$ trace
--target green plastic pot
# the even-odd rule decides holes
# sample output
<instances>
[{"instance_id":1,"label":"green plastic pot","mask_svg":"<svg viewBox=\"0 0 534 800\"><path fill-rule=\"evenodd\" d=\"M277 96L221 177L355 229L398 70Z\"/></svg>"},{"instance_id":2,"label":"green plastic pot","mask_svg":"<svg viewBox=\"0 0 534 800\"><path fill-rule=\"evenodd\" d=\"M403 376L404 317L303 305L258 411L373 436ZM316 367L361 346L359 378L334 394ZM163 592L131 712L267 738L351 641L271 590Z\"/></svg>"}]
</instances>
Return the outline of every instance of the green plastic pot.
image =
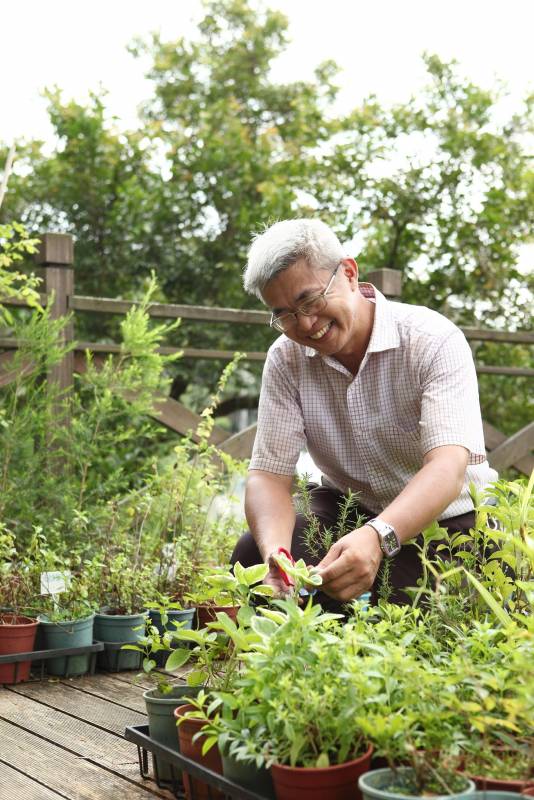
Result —
<instances>
[{"instance_id":1,"label":"green plastic pot","mask_svg":"<svg viewBox=\"0 0 534 800\"><path fill-rule=\"evenodd\" d=\"M364 800L401 800L404 798L410 798L410 800L428 800L428 796L424 796L404 794L396 791L392 791L389 787L395 784L395 775L407 777L414 772L411 767L399 767L395 772L389 768L380 769L368 772L362 775L358 781L358 785ZM449 798L449 800L459 800L465 797L471 800L476 788L474 782L469 779L465 778L467 786L463 791L449 795L437 795L433 796L433 800L443 797Z\"/></svg>"},{"instance_id":2,"label":"green plastic pot","mask_svg":"<svg viewBox=\"0 0 534 800\"><path fill-rule=\"evenodd\" d=\"M92 613L85 618L67 621L55 622L50 621L46 615L39 616L43 637L44 649L53 649L89 646L93 644L93 628L95 615ZM82 655L64 656L50 659L45 662L47 673L54 676L65 676L69 677L83 675L89 671L91 654L83 654Z\"/></svg>"},{"instance_id":3,"label":"green plastic pot","mask_svg":"<svg viewBox=\"0 0 534 800\"><path fill-rule=\"evenodd\" d=\"M129 615L108 614L105 606L95 615L94 634L94 639L111 645L134 644L145 634L145 628L146 612ZM97 665L103 669L112 671L133 670L140 669L142 654L134 651L122 650L118 647L108 647L98 654Z\"/></svg>"},{"instance_id":4,"label":"green plastic pot","mask_svg":"<svg viewBox=\"0 0 534 800\"><path fill-rule=\"evenodd\" d=\"M188 702L189 698L197 696L200 687L192 687L183 685L173 687L170 693L162 695L156 687L143 693L147 711L150 737L159 743L179 752L179 745L174 714L174 710L180 705ZM181 773L176 767L172 768L168 762L155 755L158 779L164 781L172 781L181 779Z\"/></svg>"},{"instance_id":5,"label":"green plastic pot","mask_svg":"<svg viewBox=\"0 0 534 800\"><path fill-rule=\"evenodd\" d=\"M238 761L226 752L221 751L221 757L223 769L223 775L230 780L266 798L274 800L275 794L273 783L270 770L263 767L258 769L254 763L248 762Z\"/></svg>"}]
</instances>

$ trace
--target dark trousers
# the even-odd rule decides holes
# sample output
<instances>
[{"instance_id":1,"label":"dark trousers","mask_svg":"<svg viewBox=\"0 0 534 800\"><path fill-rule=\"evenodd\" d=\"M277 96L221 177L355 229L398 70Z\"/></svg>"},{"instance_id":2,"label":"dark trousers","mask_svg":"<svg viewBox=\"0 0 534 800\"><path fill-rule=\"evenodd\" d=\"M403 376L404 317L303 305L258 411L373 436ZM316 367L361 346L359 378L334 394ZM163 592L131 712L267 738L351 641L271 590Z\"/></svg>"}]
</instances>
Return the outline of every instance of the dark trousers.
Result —
<instances>
[{"instance_id":1,"label":"dark trousers","mask_svg":"<svg viewBox=\"0 0 534 800\"><path fill-rule=\"evenodd\" d=\"M403 590L408 587L415 587L419 578L423 576L423 569L418 548L411 544L405 544L398 555L391 559L389 581L391 588L389 601L399 605L411 603L409 596ZM342 493L330 487L315 486L309 488L311 509L323 526L330 527L336 524L343 497ZM303 536L307 520L298 512L290 550L295 561L301 558L308 564L315 565L324 557L325 552L320 553L319 557L314 557L306 548ZM232 565L238 561L245 567L263 562L256 544L251 534L247 531L237 542L231 560ZM475 525L475 512L469 512L464 514L441 521L440 525L448 530L449 534L460 532L466 533ZM326 610L333 611L341 611L343 604L318 591L317 600ZM358 514L370 519L377 515L360 506L353 510L351 520L354 523ZM381 578L381 569L371 590L373 604L377 601ZM419 534L414 541L421 543L423 535Z\"/></svg>"}]
</instances>

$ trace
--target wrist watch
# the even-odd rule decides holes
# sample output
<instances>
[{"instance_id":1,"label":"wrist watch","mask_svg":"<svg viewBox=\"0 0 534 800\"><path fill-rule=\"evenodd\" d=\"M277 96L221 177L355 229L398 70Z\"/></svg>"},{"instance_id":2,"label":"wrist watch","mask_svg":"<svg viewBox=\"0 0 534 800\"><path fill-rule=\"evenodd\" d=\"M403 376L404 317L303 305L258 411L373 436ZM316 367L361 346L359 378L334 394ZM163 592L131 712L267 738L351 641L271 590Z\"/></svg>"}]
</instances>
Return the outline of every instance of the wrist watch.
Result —
<instances>
[{"instance_id":1,"label":"wrist watch","mask_svg":"<svg viewBox=\"0 0 534 800\"><path fill-rule=\"evenodd\" d=\"M393 526L377 517L368 521L366 524L374 528L377 533L381 550L386 558L391 558L400 552L401 546L399 538Z\"/></svg>"}]
</instances>

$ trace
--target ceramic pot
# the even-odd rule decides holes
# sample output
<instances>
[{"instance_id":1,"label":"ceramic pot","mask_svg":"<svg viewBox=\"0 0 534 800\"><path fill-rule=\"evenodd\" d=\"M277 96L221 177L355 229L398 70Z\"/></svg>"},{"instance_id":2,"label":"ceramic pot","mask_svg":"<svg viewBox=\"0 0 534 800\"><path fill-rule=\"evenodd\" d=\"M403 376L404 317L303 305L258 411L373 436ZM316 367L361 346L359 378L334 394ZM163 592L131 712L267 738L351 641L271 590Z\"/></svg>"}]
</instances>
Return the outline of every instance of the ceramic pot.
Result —
<instances>
[{"instance_id":1,"label":"ceramic pot","mask_svg":"<svg viewBox=\"0 0 534 800\"><path fill-rule=\"evenodd\" d=\"M273 764L271 770L277 800L361 800L358 788L358 779L361 775L369 770L372 751L371 745L365 754L357 758L338 765L322 768L293 767L279 764Z\"/></svg>"},{"instance_id":2,"label":"ceramic pot","mask_svg":"<svg viewBox=\"0 0 534 800\"><path fill-rule=\"evenodd\" d=\"M178 726L179 749L182 755L193 760L214 772L223 773L221 757L217 746L212 747L206 754L202 756L203 737L193 742L193 737L205 724L202 719L187 719ZM190 800L224 800L224 794L220 791L199 780L188 775L184 771L183 780L186 798ZM189 704L184 704L175 709L174 714L177 722L186 712L194 711L195 707Z\"/></svg>"},{"instance_id":3,"label":"ceramic pot","mask_svg":"<svg viewBox=\"0 0 534 800\"><path fill-rule=\"evenodd\" d=\"M235 621L239 610L239 606L228 606L206 605L197 606L196 613L197 611L197 628L199 629L205 627L208 622L216 621L216 616L217 612L225 612L229 617Z\"/></svg>"},{"instance_id":4,"label":"ceramic pot","mask_svg":"<svg viewBox=\"0 0 534 800\"><path fill-rule=\"evenodd\" d=\"M16 615L9 613L1 613L0 618L0 655L7 655L30 652L34 647L37 629L39 622L29 617ZM10 684L22 682L29 679L31 665L31 661L24 661L17 664L0 664L0 683Z\"/></svg>"}]
</instances>

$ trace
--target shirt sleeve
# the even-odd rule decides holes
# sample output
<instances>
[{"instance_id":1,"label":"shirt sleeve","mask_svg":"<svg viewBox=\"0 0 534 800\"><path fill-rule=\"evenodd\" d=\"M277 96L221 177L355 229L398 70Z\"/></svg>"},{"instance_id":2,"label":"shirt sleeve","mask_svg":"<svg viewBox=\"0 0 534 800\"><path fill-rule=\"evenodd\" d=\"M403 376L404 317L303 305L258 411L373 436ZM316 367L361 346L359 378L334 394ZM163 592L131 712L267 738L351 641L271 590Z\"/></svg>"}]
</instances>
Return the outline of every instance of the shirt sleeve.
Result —
<instances>
[{"instance_id":1,"label":"shirt sleeve","mask_svg":"<svg viewBox=\"0 0 534 800\"><path fill-rule=\"evenodd\" d=\"M459 329L455 329L428 357L426 368L423 374L423 388L421 412L421 442L423 454L437 447L447 445L461 445L469 451L469 464L479 464L487 460L479 401L477 377L471 350L463 334Z\"/></svg>"},{"instance_id":2,"label":"shirt sleeve","mask_svg":"<svg viewBox=\"0 0 534 800\"><path fill-rule=\"evenodd\" d=\"M286 375L281 364L276 364L276 355L269 351L263 373L258 412L257 432L249 468L285 475L293 475L301 451L305 444L305 434L301 407L298 395L298 388Z\"/></svg>"}]
</instances>

